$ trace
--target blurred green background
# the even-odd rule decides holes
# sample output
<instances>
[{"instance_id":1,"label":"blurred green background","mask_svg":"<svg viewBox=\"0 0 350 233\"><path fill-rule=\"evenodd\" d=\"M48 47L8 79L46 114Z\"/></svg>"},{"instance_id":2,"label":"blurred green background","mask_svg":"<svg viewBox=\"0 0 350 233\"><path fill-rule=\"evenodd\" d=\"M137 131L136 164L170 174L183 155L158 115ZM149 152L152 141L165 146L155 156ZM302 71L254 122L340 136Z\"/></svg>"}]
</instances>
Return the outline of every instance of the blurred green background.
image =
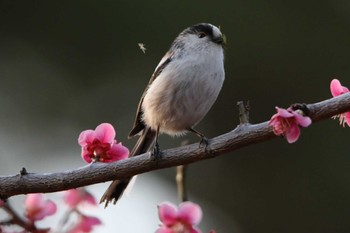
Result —
<instances>
[{"instance_id":1,"label":"blurred green background","mask_svg":"<svg viewBox=\"0 0 350 233\"><path fill-rule=\"evenodd\" d=\"M102 122L110 122L117 128L117 139L130 148L136 140L127 140L127 133L131 129L138 100L154 69L178 33L190 25L201 22L208 22L221 27L228 41L225 53L226 78L223 89L214 107L197 128L208 137L213 137L231 130L238 125L237 100L249 100L251 105L251 122L256 123L268 120L274 112L274 106L287 107L294 102L313 103L330 97L329 85L332 78L339 78L345 86L350 86L350 0L292 1L225 0L209 1L32 1L0 0L0 131L1 175L14 174L23 166L34 172L52 172L75 168L84 165L79 156L80 149L76 141L81 130L95 127ZM283 139L278 139L245 148L214 159L193 164L189 167L188 182L191 195L200 198L206 216L210 215L211 210L206 203L210 203L223 212L227 221L223 223L211 216L219 225L212 226L218 233L229 232L245 233L250 232L275 233L350 232L350 180L349 129L339 127L337 121L327 120L316 124L302 131L301 137L297 143L290 145ZM178 146L182 140L199 141L196 137L189 135L180 139L172 139L167 136L161 136L160 143L162 149ZM152 172L173 184L174 169ZM147 49L144 55L137 44L144 43Z\"/></svg>"}]
</instances>

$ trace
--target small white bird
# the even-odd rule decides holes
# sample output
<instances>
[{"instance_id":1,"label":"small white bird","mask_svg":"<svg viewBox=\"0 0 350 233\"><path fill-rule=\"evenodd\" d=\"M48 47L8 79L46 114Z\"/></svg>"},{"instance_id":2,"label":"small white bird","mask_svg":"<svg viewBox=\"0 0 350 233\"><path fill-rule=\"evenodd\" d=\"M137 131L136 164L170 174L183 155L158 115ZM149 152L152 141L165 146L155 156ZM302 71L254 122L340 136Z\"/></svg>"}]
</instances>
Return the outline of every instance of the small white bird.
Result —
<instances>
[{"instance_id":1,"label":"small white bird","mask_svg":"<svg viewBox=\"0 0 350 233\"><path fill-rule=\"evenodd\" d=\"M223 36L219 28L213 25L205 23L201 23L192 26L182 31L172 44L170 49L161 60L154 72L143 94L139 103L133 128L129 134L129 137L142 134L130 154L130 156L138 155L151 150L155 156L159 156L159 147L157 142L158 134L163 133L170 135L182 135L187 132L193 132L202 138L201 142L208 143L204 135L192 128L205 116L216 100L224 82L225 74L224 69ZM106 201L105 207L114 199L114 205L129 183L131 178L113 181L110 186L102 197L100 203Z\"/></svg>"}]
</instances>

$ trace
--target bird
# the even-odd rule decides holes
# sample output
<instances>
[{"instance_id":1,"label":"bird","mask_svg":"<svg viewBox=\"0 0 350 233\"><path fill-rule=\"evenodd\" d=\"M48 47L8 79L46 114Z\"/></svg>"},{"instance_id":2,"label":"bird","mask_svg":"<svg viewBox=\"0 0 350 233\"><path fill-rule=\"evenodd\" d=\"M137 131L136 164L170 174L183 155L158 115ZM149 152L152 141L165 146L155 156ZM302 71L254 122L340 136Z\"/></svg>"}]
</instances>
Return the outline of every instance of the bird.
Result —
<instances>
[{"instance_id":1,"label":"bird","mask_svg":"<svg viewBox=\"0 0 350 233\"><path fill-rule=\"evenodd\" d=\"M184 29L175 39L171 45L169 50L163 57L155 69L142 95L137 108L134 124L132 129L129 134L129 139L139 134L139 138L134 147L130 152L129 157L138 155L149 152L157 159L161 155L158 143L158 138L159 134L167 134L171 136L181 136L189 132L196 133L201 139L201 144L208 145L208 141L206 137L194 128L204 117L208 112L216 100L222 88L225 77L224 64L224 51L223 47L225 42L224 36L218 27L208 23L199 23ZM132 177L113 181L101 198L100 203L106 202L105 207L112 201L114 205L122 195L129 183Z\"/></svg>"}]
</instances>

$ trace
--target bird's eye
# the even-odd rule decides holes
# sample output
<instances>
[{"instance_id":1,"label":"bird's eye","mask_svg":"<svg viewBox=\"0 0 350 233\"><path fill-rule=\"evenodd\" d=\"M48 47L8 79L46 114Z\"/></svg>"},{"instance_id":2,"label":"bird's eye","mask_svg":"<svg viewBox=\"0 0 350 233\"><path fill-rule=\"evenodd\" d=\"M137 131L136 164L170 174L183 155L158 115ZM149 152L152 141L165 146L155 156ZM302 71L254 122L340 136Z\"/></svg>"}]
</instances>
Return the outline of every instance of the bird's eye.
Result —
<instances>
[{"instance_id":1,"label":"bird's eye","mask_svg":"<svg viewBox=\"0 0 350 233\"><path fill-rule=\"evenodd\" d=\"M199 32L198 35L199 38L202 38L206 36L207 34L203 32Z\"/></svg>"}]
</instances>

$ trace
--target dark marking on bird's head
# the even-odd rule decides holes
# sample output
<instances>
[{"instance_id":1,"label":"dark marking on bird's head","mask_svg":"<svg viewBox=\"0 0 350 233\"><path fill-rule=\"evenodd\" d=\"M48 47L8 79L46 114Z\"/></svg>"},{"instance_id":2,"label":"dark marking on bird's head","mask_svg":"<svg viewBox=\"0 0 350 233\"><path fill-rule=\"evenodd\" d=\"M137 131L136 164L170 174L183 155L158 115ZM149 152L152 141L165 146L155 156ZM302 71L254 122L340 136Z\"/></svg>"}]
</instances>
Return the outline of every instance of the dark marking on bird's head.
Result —
<instances>
[{"instance_id":1,"label":"dark marking on bird's head","mask_svg":"<svg viewBox=\"0 0 350 233\"><path fill-rule=\"evenodd\" d=\"M200 24L196 24L188 28L183 31L183 34L196 34L198 37L199 38L209 37L211 41L218 44L222 44L224 42L222 33L220 31L218 28L210 24L206 23L198 23Z\"/></svg>"}]
</instances>

